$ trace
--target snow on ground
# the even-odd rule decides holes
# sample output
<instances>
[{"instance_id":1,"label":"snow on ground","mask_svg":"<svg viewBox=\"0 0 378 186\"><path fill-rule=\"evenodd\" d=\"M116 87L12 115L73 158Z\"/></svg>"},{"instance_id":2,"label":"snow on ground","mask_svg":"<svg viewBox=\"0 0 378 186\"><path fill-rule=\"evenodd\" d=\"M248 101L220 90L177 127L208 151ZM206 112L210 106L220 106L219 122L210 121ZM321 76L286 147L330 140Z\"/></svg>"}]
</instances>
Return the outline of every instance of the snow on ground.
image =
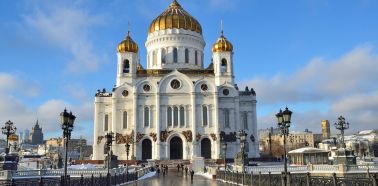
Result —
<instances>
[{"instance_id":1,"label":"snow on ground","mask_svg":"<svg viewBox=\"0 0 378 186\"><path fill-rule=\"evenodd\" d=\"M207 172L208 173L199 172L194 174L197 175L202 176L206 178L211 179L213 178L213 175Z\"/></svg>"},{"instance_id":2,"label":"snow on ground","mask_svg":"<svg viewBox=\"0 0 378 186\"><path fill-rule=\"evenodd\" d=\"M96 169L96 166L92 164L83 164L79 165L71 165L67 168L70 169L78 169L82 170L91 169Z\"/></svg>"},{"instance_id":3,"label":"snow on ground","mask_svg":"<svg viewBox=\"0 0 378 186\"><path fill-rule=\"evenodd\" d=\"M152 177L156 175L156 172L150 172L146 174L138 179L139 180L147 179L148 178Z\"/></svg>"}]
</instances>

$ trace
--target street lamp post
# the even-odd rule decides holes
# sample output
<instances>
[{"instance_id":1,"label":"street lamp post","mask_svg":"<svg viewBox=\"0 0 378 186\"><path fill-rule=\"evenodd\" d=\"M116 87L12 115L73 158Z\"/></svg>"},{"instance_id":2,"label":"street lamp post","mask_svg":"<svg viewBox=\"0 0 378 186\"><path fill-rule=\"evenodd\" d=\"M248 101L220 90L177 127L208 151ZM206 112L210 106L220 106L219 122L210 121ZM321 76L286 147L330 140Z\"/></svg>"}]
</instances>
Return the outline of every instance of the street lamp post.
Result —
<instances>
[{"instance_id":1,"label":"street lamp post","mask_svg":"<svg viewBox=\"0 0 378 186\"><path fill-rule=\"evenodd\" d=\"M130 148L130 144L128 143L127 142L125 146L126 148L126 160L128 160L129 152Z\"/></svg>"},{"instance_id":2,"label":"street lamp post","mask_svg":"<svg viewBox=\"0 0 378 186\"><path fill-rule=\"evenodd\" d=\"M61 120L61 127L63 131L64 145L65 152L65 156L64 175L64 183L66 183L67 175L67 170L68 146L68 141L69 141L71 137L71 133L74 127L74 122L76 118L77 117L73 115L71 111L69 114L65 108L64 111L60 114Z\"/></svg>"},{"instance_id":3,"label":"street lamp post","mask_svg":"<svg viewBox=\"0 0 378 186\"><path fill-rule=\"evenodd\" d=\"M109 176L110 170L110 160L112 155L111 148L114 136L114 133L112 132L110 132L105 135L107 148L108 150L107 166L107 173Z\"/></svg>"},{"instance_id":4,"label":"street lamp post","mask_svg":"<svg viewBox=\"0 0 378 186\"><path fill-rule=\"evenodd\" d=\"M292 111L291 111L286 107L284 111L280 110L276 115L278 122L278 126L281 130L282 134L284 137L284 185L286 186L287 184L287 172L288 174L287 167L287 148L286 150L287 142L287 137L289 133L289 127L290 127Z\"/></svg>"},{"instance_id":5,"label":"street lamp post","mask_svg":"<svg viewBox=\"0 0 378 186\"><path fill-rule=\"evenodd\" d=\"M227 156L226 158L227 154L227 143L223 136L222 135L221 140L223 143L222 142L222 147L224 154L224 180L226 180L226 176L227 162L226 163Z\"/></svg>"},{"instance_id":6,"label":"street lamp post","mask_svg":"<svg viewBox=\"0 0 378 186\"><path fill-rule=\"evenodd\" d=\"M344 117L342 116L341 115L338 119L338 122L335 122L334 124L336 128L336 129L340 130L341 134L341 142L342 148L346 148L346 146L344 140L344 131L347 129L349 129L349 122L346 122Z\"/></svg>"},{"instance_id":7,"label":"street lamp post","mask_svg":"<svg viewBox=\"0 0 378 186\"><path fill-rule=\"evenodd\" d=\"M126 161L127 159L126 166L126 183L128 180L128 159L130 148L130 144L128 143L127 142L125 146L126 148Z\"/></svg>"},{"instance_id":8,"label":"street lamp post","mask_svg":"<svg viewBox=\"0 0 378 186\"><path fill-rule=\"evenodd\" d=\"M8 155L9 151L9 146L8 142L9 138L10 135L15 134L15 133L17 129L13 124L13 122L11 122L10 120L6 122L4 127L2 127L2 133L6 135L6 155Z\"/></svg>"},{"instance_id":9,"label":"street lamp post","mask_svg":"<svg viewBox=\"0 0 378 186\"><path fill-rule=\"evenodd\" d=\"M240 139L241 147L241 152L242 158L241 156L242 166L242 175L243 173L242 181L242 185L244 185L245 171L245 147L246 137L247 135L245 131L240 129L238 138Z\"/></svg>"}]
</instances>

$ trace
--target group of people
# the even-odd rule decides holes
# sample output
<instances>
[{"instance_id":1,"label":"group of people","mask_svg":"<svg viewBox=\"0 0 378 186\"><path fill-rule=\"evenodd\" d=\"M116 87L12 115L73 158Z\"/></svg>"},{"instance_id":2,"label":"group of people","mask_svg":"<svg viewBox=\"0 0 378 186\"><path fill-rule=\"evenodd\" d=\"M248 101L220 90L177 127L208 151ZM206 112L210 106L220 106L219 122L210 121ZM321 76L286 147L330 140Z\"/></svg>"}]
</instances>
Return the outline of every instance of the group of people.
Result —
<instances>
[{"instance_id":1,"label":"group of people","mask_svg":"<svg viewBox=\"0 0 378 186\"><path fill-rule=\"evenodd\" d=\"M183 174L185 170L185 175L187 176L189 171L191 177L191 181L193 181L194 171L191 169L190 171L188 166L181 163L182 164L177 164L177 168L179 173L181 168L181 170ZM160 174L161 171L163 175L164 176L168 174L168 165L167 165L159 164L161 165L156 165L156 170L157 174Z\"/></svg>"},{"instance_id":2,"label":"group of people","mask_svg":"<svg viewBox=\"0 0 378 186\"><path fill-rule=\"evenodd\" d=\"M160 171L162 171L164 177L167 173L168 175L168 165L163 165L162 163L159 167L159 165L156 165L156 170L157 174L160 174Z\"/></svg>"}]
</instances>

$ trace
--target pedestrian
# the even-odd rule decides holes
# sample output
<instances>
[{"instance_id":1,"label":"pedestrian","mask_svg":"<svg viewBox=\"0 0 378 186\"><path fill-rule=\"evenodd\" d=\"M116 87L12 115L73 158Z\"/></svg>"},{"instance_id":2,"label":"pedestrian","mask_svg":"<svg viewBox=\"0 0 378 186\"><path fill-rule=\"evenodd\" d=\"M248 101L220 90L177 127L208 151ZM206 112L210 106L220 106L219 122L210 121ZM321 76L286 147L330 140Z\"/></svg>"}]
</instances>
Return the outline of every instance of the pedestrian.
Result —
<instances>
[{"instance_id":1,"label":"pedestrian","mask_svg":"<svg viewBox=\"0 0 378 186\"><path fill-rule=\"evenodd\" d=\"M190 171L191 177L191 183L193 183L193 181L194 171L192 170Z\"/></svg>"},{"instance_id":2,"label":"pedestrian","mask_svg":"<svg viewBox=\"0 0 378 186\"><path fill-rule=\"evenodd\" d=\"M186 165L185 167L185 175L187 176L188 171L188 167Z\"/></svg>"},{"instance_id":3,"label":"pedestrian","mask_svg":"<svg viewBox=\"0 0 378 186\"><path fill-rule=\"evenodd\" d=\"M180 172L180 164L177 164L178 172Z\"/></svg>"},{"instance_id":4,"label":"pedestrian","mask_svg":"<svg viewBox=\"0 0 378 186\"><path fill-rule=\"evenodd\" d=\"M168 175L168 165L165 165L166 174Z\"/></svg>"}]
</instances>

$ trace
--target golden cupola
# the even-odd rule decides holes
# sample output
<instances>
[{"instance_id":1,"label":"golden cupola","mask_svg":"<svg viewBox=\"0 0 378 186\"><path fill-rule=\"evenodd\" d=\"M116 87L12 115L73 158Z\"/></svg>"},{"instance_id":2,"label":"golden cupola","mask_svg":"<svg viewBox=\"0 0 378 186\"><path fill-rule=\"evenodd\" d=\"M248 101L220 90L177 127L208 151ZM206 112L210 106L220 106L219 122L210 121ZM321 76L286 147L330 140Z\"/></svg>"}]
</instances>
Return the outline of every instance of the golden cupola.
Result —
<instances>
[{"instance_id":1,"label":"golden cupola","mask_svg":"<svg viewBox=\"0 0 378 186\"><path fill-rule=\"evenodd\" d=\"M223 32L222 30L221 32L221 36L217 39L216 43L213 44L212 48L212 52L232 52L233 50L233 45L224 37Z\"/></svg>"},{"instance_id":2,"label":"golden cupola","mask_svg":"<svg viewBox=\"0 0 378 186\"><path fill-rule=\"evenodd\" d=\"M124 52L131 52L138 53L138 46L133 40L130 35L130 34L129 30L128 33L125 39L120 43L119 44L117 48L117 50L119 53Z\"/></svg>"},{"instance_id":3,"label":"golden cupola","mask_svg":"<svg viewBox=\"0 0 378 186\"><path fill-rule=\"evenodd\" d=\"M182 29L189 30L202 34L202 30L201 26L198 21L194 18L187 12L185 11L177 1L178 0L173 0L173 1L165 11L152 21L149 28L148 34L152 33L156 31L175 28L178 29Z\"/></svg>"}]
</instances>

